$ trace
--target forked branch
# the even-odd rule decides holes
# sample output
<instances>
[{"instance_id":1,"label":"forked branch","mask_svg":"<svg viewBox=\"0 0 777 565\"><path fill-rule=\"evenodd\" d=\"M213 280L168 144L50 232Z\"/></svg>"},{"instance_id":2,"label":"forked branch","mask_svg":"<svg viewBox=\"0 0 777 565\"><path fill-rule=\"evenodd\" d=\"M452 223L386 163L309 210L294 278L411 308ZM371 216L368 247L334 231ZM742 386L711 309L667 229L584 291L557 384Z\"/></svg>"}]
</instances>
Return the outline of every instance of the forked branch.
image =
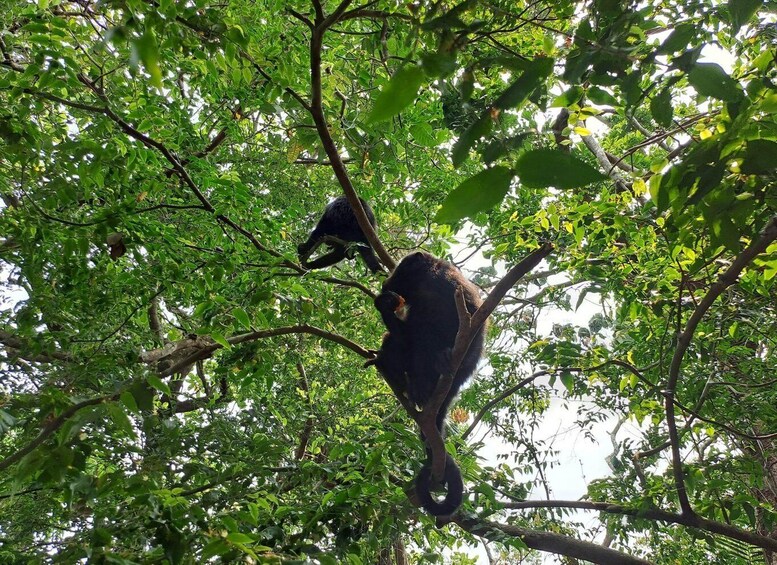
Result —
<instances>
[{"instance_id":1,"label":"forked branch","mask_svg":"<svg viewBox=\"0 0 777 565\"><path fill-rule=\"evenodd\" d=\"M545 243L512 268L496 285L480 307L471 316L467 310L462 291L459 287L456 292L456 301L459 318L459 327L452 354L451 365L447 374L442 375L438 382L429 404L416 420L424 435L432 454L432 472L435 479L439 481L444 475L446 457L443 439L436 425L436 418L441 406L449 392L455 376L475 336L504 296L518 281L535 267L553 251L553 244Z\"/></svg>"}]
</instances>

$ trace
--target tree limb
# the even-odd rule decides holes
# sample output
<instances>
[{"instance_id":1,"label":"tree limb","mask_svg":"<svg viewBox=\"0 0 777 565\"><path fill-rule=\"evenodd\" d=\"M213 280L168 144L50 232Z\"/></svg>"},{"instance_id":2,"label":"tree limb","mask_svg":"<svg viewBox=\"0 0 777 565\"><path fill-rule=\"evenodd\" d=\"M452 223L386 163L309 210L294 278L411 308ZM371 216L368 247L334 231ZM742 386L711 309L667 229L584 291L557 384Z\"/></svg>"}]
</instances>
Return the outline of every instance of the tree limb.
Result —
<instances>
[{"instance_id":1,"label":"tree limb","mask_svg":"<svg viewBox=\"0 0 777 565\"><path fill-rule=\"evenodd\" d=\"M764 549L777 550L777 539L755 534L727 524L706 519L697 515L687 515L668 512L655 508L634 508L606 502L555 500L536 500L538 501L501 502L508 509L549 508L566 508L584 510L592 510L644 519L666 522L699 529L741 541Z\"/></svg>"},{"instance_id":2,"label":"tree limb","mask_svg":"<svg viewBox=\"0 0 777 565\"><path fill-rule=\"evenodd\" d=\"M237 335L227 338L227 342L231 345L277 336L304 333L314 335L342 345L366 359L373 357L371 353L354 342L342 336L311 325L301 324L302 325L289 326L251 332ZM160 377L166 377L176 373L196 362L208 358L216 351L224 347L220 344L213 343L204 346L192 354L159 373Z\"/></svg>"},{"instance_id":3,"label":"tree limb","mask_svg":"<svg viewBox=\"0 0 777 565\"><path fill-rule=\"evenodd\" d=\"M453 349L449 371L441 376L429 402L419 417L413 416L424 434L428 445L432 453L432 474L438 482L443 477L446 459L444 443L436 424L436 418L441 406L449 392L456 374L476 334L505 295L520 279L535 267L552 252L553 246L547 242L534 251L511 269L495 286L478 309L470 316L467 310L461 289L457 289L456 295L457 309L459 316L459 327Z\"/></svg>"},{"instance_id":4,"label":"tree limb","mask_svg":"<svg viewBox=\"0 0 777 565\"><path fill-rule=\"evenodd\" d=\"M503 541L505 535L521 539L529 548L585 560L601 565L650 565L649 561L628 555L622 552L603 547L597 544L576 539L556 533L545 532L473 518L469 518L459 515L455 515L452 521L471 534L495 541Z\"/></svg>"},{"instance_id":5,"label":"tree limb","mask_svg":"<svg viewBox=\"0 0 777 565\"><path fill-rule=\"evenodd\" d=\"M355 214L358 224L371 246L391 272L397 264L385 249L368 219L329 130L323 108L322 93L321 62L321 54L323 43L323 37L327 29L336 22L350 4L350 0L344 0L332 14L322 20L323 13L317 14L316 25L311 34L310 47L311 93L311 101L309 109L315 123L318 133L336 176Z\"/></svg>"},{"instance_id":6,"label":"tree limb","mask_svg":"<svg viewBox=\"0 0 777 565\"><path fill-rule=\"evenodd\" d=\"M671 362L665 390L665 409L671 445L673 474L681 509L683 514L693 515L684 482L682 462L680 451L679 436L675 419L675 408L674 397L684 356L692 340L695 330L707 311L726 288L735 284L744 268L751 263L754 258L765 250L777 237L777 216L773 216L759 236L738 256L727 270L711 286L707 293L695 309L678 338L677 345Z\"/></svg>"}]
</instances>

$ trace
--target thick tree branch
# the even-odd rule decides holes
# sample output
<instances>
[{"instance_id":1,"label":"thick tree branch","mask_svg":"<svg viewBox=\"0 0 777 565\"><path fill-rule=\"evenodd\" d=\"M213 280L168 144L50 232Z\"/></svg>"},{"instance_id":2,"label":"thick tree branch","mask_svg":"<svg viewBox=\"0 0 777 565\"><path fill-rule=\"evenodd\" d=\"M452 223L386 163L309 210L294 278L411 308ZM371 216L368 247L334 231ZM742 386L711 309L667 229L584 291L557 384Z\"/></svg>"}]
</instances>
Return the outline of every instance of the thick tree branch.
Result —
<instances>
[{"instance_id":1,"label":"thick tree branch","mask_svg":"<svg viewBox=\"0 0 777 565\"><path fill-rule=\"evenodd\" d=\"M601 565L650 565L650 562L594 543L579 540L559 534L539 531L473 518L469 518L459 515L455 515L452 521L471 534L502 543L505 535L518 538L526 544L529 548L537 550L585 560Z\"/></svg>"},{"instance_id":2,"label":"thick tree branch","mask_svg":"<svg viewBox=\"0 0 777 565\"><path fill-rule=\"evenodd\" d=\"M286 11L291 15L305 24L310 30L314 30L314 25L309 18L292 9L287 6Z\"/></svg>"},{"instance_id":3,"label":"thick tree branch","mask_svg":"<svg viewBox=\"0 0 777 565\"><path fill-rule=\"evenodd\" d=\"M584 144L595 157L605 172L615 183L619 191L624 191L628 190L628 184L623 178L615 169L620 163L620 159L612 163L603 149L592 135L581 136Z\"/></svg>"},{"instance_id":4,"label":"thick tree branch","mask_svg":"<svg viewBox=\"0 0 777 565\"><path fill-rule=\"evenodd\" d=\"M342 345L368 360L373 354L354 342L340 335L306 324L289 326L251 332L230 337L226 340L230 345L234 345L255 340L285 335L304 333L314 335ZM222 344L212 343L203 346L195 352L159 373L161 377L167 377L180 371L198 361L209 358L216 351L222 348Z\"/></svg>"},{"instance_id":5,"label":"thick tree branch","mask_svg":"<svg viewBox=\"0 0 777 565\"><path fill-rule=\"evenodd\" d=\"M697 515L688 516L669 512L653 508L632 508L607 502L550 500L539 500L535 501L502 502L503 506L508 509L551 508L566 508L584 510L590 510L676 524L699 529L741 541L764 549L777 550L777 539L755 534L727 524L706 519Z\"/></svg>"},{"instance_id":6,"label":"thick tree branch","mask_svg":"<svg viewBox=\"0 0 777 565\"><path fill-rule=\"evenodd\" d=\"M477 311L470 316L466 308L462 291L457 288L456 297L459 319L459 326L451 358L451 366L446 374L442 375L430 400L417 418L411 414L417 421L432 453L432 470L434 478L441 481L444 472L446 457L443 440L436 426L436 418L441 406L449 391L456 374L476 334L505 295L523 276L527 274L552 252L553 246L549 243L545 243L512 268L494 287Z\"/></svg>"}]
</instances>

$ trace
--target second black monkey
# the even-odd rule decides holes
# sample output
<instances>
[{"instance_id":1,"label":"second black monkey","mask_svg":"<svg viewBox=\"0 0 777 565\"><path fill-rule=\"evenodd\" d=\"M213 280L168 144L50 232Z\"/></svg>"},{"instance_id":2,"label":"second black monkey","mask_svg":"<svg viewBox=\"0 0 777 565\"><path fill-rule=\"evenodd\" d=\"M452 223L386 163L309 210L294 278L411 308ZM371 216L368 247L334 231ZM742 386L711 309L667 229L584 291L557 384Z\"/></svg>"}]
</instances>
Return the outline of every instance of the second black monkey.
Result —
<instances>
[{"instance_id":1,"label":"second black monkey","mask_svg":"<svg viewBox=\"0 0 777 565\"><path fill-rule=\"evenodd\" d=\"M441 374L448 372L459 323L455 300L456 287L462 287L468 312L473 313L482 303L476 287L451 263L419 251L410 254L403 259L383 285L382 292L374 301L388 330L376 358L372 362L386 379L396 395L406 394L411 402L420 407L427 405L433 394ZM460 505L463 495L463 484L459 470L452 458L448 455L445 474L448 492L444 502L436 502L430 494L431 470L427 462L416 480L416 492L424 508L434 515L449 515ZM445 419L450 405L462 386L473 373L482 354L484 343L484 328L481 327L476 334L455 376L450 389L441 406L436 419L438 429L443 436Z\"/></svg>"},{"instance_id":2,"label":"second black monkey","mask_svg":"<svg viewBox=\"0 0 777 565\"><path fill-rule=\"evenodd\" d=\"M327 205L322 216L306 241L298 246L298 253L302 265L308 269L319 269L331 266L347 257L347 246L337 242L328 241L324 242L331 250L312 261L307 261L310 255L326 236L332 236L343 241L357 243L357 251L361 256L368 268L373 272L382 270L381 264L370 246L366 237L358 224L355 214L346 197L340 195ZM371 225L375 229L377 225L372 209L366 201L360 198L362 206Z\"/></svg>"}]
</instances>

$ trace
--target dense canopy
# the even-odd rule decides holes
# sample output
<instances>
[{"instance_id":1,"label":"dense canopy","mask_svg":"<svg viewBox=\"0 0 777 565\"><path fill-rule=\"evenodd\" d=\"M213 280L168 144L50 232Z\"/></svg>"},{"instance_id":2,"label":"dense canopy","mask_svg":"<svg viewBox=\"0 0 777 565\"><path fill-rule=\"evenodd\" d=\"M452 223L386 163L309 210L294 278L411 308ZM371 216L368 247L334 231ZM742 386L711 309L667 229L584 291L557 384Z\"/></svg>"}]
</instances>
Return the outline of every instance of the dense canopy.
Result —
<instances>
[{"instance_id":1,"label":"dense canopy","mask_svg":"<svg viewBox=\"0 0 777 565\"><path fill-rule=\"evenodd\" d=\"M373 563L777 563L777 10L773 1L464 0L460 2L209 0L0 0L0 496L0 563ZM449 259L479 287L491 312L484 359L450 415L446 447L464 474L465 502L453 516L437 520L416 506L410 485L425 458L416 423L368 361L386 329L372 301L395 262L415 248ZM342 194L371 203L378 228L367 236L387 271L373 274L357 255L325 270L305 270L296 254L327 202Z\"/></svg>"}]
</instances>

